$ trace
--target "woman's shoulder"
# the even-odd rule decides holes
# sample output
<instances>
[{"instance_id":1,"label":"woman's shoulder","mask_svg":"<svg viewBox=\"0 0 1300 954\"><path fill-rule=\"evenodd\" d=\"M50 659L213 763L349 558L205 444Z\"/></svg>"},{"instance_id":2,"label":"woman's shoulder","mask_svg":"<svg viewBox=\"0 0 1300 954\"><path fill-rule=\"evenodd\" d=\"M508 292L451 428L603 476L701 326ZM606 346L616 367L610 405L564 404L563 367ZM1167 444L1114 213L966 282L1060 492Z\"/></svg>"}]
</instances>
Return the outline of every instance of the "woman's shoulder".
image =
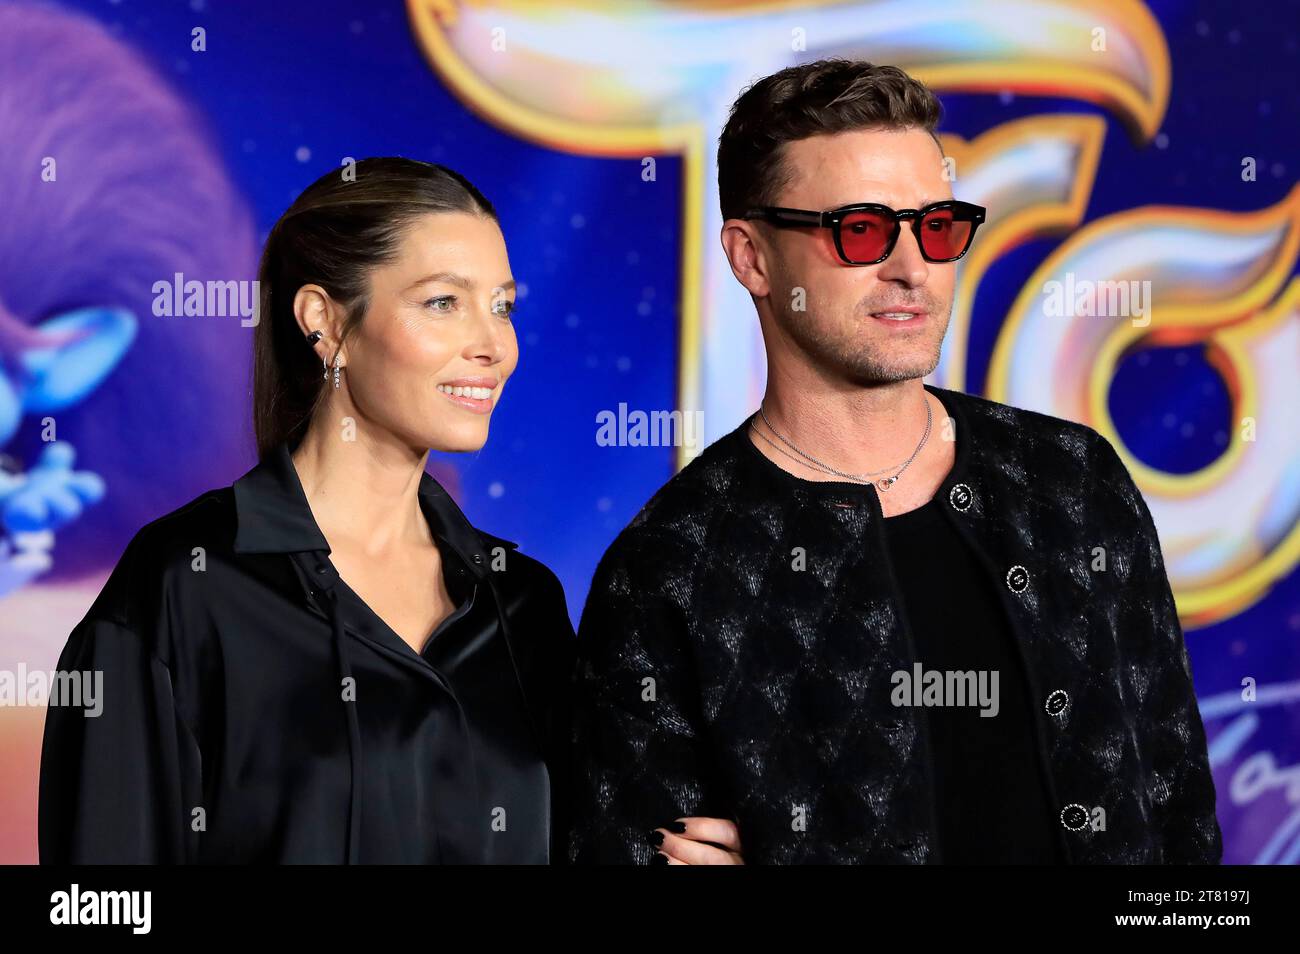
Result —
<instances>
[{"instance_id":1,"label":"woman's shoulder","mask_svg":"<svg viewBox=\"0 0 1300 954\"><path fill-rule=\"evenodd\" d=\"M571 628L568 618L567 600L563 586L557 574L544 562L519 550L517 543L475 528L475 532L482 539L487 556L487 575L503 603L507 614L536 623L551 620L559 622L561 629Z\"/></svg>"},{"instance_id":2,"label":"woman's shoulder","mask_svg":"<svg viewBox=\"0 0 1300 954\"><path fill-rule=\"evenodd\" d=\"M197 573L205 571L208 555L231 549L235 526L233 494L230 486L207 491L185 504L159 517L139 529L129 541L101 591L87 613L87 620L101 620L132 628L153 617L163 602L189 586Z\"/></svg>"},{"instance_id":3,"label":"woman's shoulder","mask_svg":"<svg viewBox=\"0 0 1300 954\"><path fill-rule=\"evenodd\" d=\"M564 591L557 575L541 560L523 552L517 543L475 528L475 532L482 540L486 551L488 572L492 573L500 588L517 597L536 597L564 599Z\"/></svg>"},{"instance_id":4,"label":"woman's shoulder","mask_svg":"<svg viewBox=\"0 0 1300 954\"><path fill-rule=\"evenodd\" d=\"M164 572L191 568L207 552L231 549L237 525L233 491L230 486L207 491L189 502L159 517L142 527L128 544L126 552L142 565Z\"/></svg>"}]
</instances>

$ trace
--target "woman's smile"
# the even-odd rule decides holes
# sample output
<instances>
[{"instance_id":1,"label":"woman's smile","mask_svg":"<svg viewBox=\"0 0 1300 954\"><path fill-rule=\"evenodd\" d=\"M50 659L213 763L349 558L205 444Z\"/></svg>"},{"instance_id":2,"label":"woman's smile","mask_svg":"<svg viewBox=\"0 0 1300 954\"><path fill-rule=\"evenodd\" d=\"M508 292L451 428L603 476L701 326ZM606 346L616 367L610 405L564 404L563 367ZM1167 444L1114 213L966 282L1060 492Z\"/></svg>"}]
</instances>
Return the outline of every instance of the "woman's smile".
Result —
<instances>
[{"instance_id":1,"label":"woman's smile","mask_svg":"<svg viewBox=\"0 0 1300 954\"><path fill-rule=\"evenodd\" d=\"M460 378L438 384L435 388L453 404L475 413L486 414L491 412L494 406L493 394L499 384L495 377L476 376Z\"/></svg>"}]
</instances>

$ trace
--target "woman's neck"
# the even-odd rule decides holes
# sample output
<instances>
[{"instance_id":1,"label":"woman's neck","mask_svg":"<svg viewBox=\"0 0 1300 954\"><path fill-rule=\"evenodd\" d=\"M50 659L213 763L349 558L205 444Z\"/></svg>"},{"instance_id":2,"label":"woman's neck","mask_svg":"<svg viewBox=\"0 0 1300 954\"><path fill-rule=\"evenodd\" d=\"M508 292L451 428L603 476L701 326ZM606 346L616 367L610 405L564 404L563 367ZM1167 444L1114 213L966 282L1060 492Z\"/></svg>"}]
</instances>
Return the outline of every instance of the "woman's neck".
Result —
<instances>
[{"instance_id":1,"label":"woman's neck","mask_svg":"<svg viewBox=\"0 0 1300 954\"><path fill-rule=\"evenodd\" d=\"M327 433L313 425L291 455L313 516L331 546L343 541L375 555L401 546L431 542L431 535L419 503L418 491L429 451L420 452L395 440L380 441L359 437L346 441L337 433Z\"/></svg>"}]
</instances>

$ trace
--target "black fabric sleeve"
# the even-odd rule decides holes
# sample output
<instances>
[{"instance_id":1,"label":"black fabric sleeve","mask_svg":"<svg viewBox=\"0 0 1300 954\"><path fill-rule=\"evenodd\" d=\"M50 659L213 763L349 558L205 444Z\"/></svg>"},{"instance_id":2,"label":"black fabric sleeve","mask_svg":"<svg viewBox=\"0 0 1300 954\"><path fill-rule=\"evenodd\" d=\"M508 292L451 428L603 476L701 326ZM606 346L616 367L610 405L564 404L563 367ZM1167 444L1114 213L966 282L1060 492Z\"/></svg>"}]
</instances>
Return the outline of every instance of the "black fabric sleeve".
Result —
<instances>
[{"instance_id":1,"label":"black fabric sleeve","mask_svg":"<svg viewBox=\"0 0 1300 954\"><path fill-rule=\"evenodd\" d=\"M688 638L686 612L674 597L673 588L666 580L638 579L626 547L617 540L598 566L579 627L577 677L575 691L575 818L570 854L576 864L648 863L656 852L646 838L651 830L681 816L733 816L711 770Z\"/></svg>"},{"instance_id":2,"label":"black fabric sleeve","mask_svg":"<svg viewBox=\"0 0 1300 954\"><path fill-rule=\"evenodd\" d=\"M173 864L193 861L198 842L194 828L201 823L201 765L199 748L189 727L176 710L171 675L139 635L120 622L88 617L74 629L58 661L57 688L47 709L39 773L38 840L41 864ZM74 674L98 689L98 698L70 696L65 674Z\"/></svg>"},{"instance_id":3,"label":"black fabric sleeve","mask_svg":"<svg viewBox=\"0 0 1300 954\"><path fill-rule=\"evenodd\" d=\"M1113 547L1113 570L1124 575L1119 609L1121 647L1138 709L1135 715L1140 753L1148 766L1147 791L1165 864L1219 864L1222 856L1222 838L1216 815L1216 794L1208 758L1206 736L1196 700L1190 659L1165 567L1161 546L1151 514L1133 479L1110 443L1098 434L1091 473L1116 507L1108 512L1117 516L1107 521L1119 536Z\"/></svg>"},{"instance_id":4,"label":"black fabric sleeve","mask_svg":"<svg viewBox=\"0 0 1300 954\"><path fill-rule=\"evenodd\" d=\"M574 809L573 777L574 773L572 735L574 681L576 672L576 638L568 613L567 604L562 585L554 575L548 572L549 589L545 612L547 635L546 683L550 694L544 729L545 758L551 778L551 817L550 860L553 865L569 865L569 841Z\"/></svg>"}]
</instances>

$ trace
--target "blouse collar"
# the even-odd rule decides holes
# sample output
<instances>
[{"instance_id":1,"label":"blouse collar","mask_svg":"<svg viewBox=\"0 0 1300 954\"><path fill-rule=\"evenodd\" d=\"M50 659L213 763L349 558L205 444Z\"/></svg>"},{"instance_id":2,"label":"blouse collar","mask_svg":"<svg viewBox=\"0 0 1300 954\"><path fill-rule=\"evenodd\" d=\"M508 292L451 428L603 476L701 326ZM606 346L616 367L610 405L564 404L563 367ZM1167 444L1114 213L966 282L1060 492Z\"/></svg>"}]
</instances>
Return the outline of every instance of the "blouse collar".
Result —
<instances>
[{"instance_id":1,"label":"blouse collar","mask_svg":"<svg viewBox=\"0 0 1300 954\"><path fill-rule=\"evenodd\" d=\"M313 516L292 459L288 443L282 441L254 467L233 484L237 521L234 549L236 553L266 553L316 551L330 552L330 547ZM514 549L518 544L475 529L444 488L425 471L421 476L418 492L421 508L429 521L432 532L459 554L476 578L482 579L491 567L487 544Z\"/></svg>"}]
</instances>

